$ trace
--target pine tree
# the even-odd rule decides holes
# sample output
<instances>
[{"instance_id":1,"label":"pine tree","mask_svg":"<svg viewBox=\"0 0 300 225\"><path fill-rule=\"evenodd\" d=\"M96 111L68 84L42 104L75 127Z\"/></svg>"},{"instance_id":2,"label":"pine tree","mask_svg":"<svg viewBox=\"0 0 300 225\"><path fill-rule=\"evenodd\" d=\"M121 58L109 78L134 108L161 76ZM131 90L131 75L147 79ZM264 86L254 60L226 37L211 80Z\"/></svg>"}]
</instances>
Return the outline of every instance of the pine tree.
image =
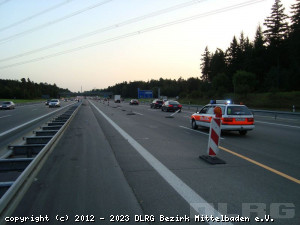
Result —
<instances>
[{"instance_id":1,"label":"pine tree","mask_svg":"<svg viewBox=\"0 0 300 225\"><path fill-rule=\"evenodd\" d=\"M262 30L261 26L259 25L256 32L254 42L254 49L256 50L263 49L264 51L265 47L265 41Z\"/></svg>"},{"instance_id":2,"label":"pine tree","mask_svg":"<svg viewBox=\"0 0 300 225\"><path fill-rule=\"evenodd\" d=\"M265 75L268 69L268 63L266 62L268 58L266 56L266 48L265 44L266 42L264 36L263 37L262 27L259 25L256 31L255 38L253 43L253 47L252 62L251 69L248 70L256 75L257 85L257 89L262 91L264 89Z\"/></svg>"},{"instance_id":3,"label":"pine tree","mask_svg":"<svg viewBox=\"0 0 300 225\"><path fill-rule=\"evenodd\" d=\"M238 57L239 50L239 46L236 38L234 35L232 42L231 41L230 46L227 50L227 62L229 66L233 64L234 64Z\"/></svg>"},{"instance_id":4,"label":"pine tree","mask_svg":"<svg viewBox=\"0 0 300 225\"><path fill-rule=\"evenodd\" d=\"M288 24L286 21L288 17L284 12L285 9L281 3L281 0L275 0L275 2L272 8L271 16L267 17L264 24L267 28L264 32L265 36L266 34L267 41L269 45L276 48L277 47L281 44L283 40L287 38L288 34Z\"/></svg>"},{"instance_id":5,"label":"pine tree","mask_svg":"<svg viewBox=\"0 0 300 225\"><path fill-rule=\"evenodd\" d=\"M297 3L296 3L291 6L292 11L291 14L292 12L291 20L292 24L291 25L291 32L300 32L300 0L297 0Z\"/></svg>"},{"instance_id":6,"label":"pine tree","mask_svg":"<svg viewBox=\"0 0 300 225\"><path fill-rule=\"evenodd\" d=\"M245 39L244 34L245 33L241 32L239 42L239 50L242 54L244 52L246 48L246 43L247 45L246 41L246 37Z\"/></svg>"},{"instance_id":7,"label":"pine tree","mask_svg":"<svg viewBox=\"0 0 300 225\"><path fill-rule=\"evenodd\" d=\"M288 79L289 89L294 90L299 90L300 88L300 72L299 74L300 68L299 62L300 60L300 0L297 0L297 3L293 4L291 7L292 11L291 12L291 31L289 39L289 59L290 69Z\"/></svg>"},{"instance_id":8,"label":"pine tree","mask_svg":"<svg viewBox=\"0 0 300 225\"><path fill-rule=\"evenodd\" d=\"M227 49L226 54L226 60L228 71L228 75L230 80L232 80L233 75L236 71L240 69L240 59L241 61L240 54L240 47L238 42L235 36L234 36L229 48Z\"/></svg>"},{"instance_id":9,"label":"pine tree","mask_svg":"<svg viewBox=\"0 0 300 225\"><path fill-rule=\"evenodd\" d=\"M213 54L211 58L210 69L209 77L208 78L209 82L211 82L214 78L216 76L220 73L225 73L226 71L225 53L220 49L217 49L214 54Z\"/></svg>"},{"instance_id":10,"label":"pine tree","mask_svg":"<svg viewBox=\"0 0 300 225\"><path fill-rule=\"evenodd\" d=\"M207 45L203 54L202 55L202 59L201 57L202 62L200 66L201 70L202 70L202 74L201 79L205 81L208 81L209 79L210 67L211 55L209 51Z\"/></svg>"},{"instance_id":11,"label":"pine tree","mask_svg":"<svg viewBox=\"0 0 300 225\"><path fill-rule=\"evenodd\" d=\"M241 32L238 45L238 51L236 63L238 63L238 69L241 70L248 70L249 64L250 64L249 59L251 57L252 51L253 46L252 45L250 42L248 37L245 38L244 34L245 33Z\"/></svg>"}]
</instances>

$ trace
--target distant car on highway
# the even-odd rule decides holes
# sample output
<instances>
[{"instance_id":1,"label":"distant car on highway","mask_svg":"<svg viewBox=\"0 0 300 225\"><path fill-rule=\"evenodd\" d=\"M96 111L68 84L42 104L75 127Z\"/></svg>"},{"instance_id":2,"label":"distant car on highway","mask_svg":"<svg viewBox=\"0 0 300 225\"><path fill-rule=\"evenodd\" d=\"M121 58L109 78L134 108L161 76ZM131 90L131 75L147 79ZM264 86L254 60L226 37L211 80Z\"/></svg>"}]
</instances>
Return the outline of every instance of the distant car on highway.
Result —
<instances>
[{"instance_id":1,"label":"distant car on highway","mask_svg":"<svg viewBox=\"0 0 300 225\"><path fill-rule=\"evenodd\" d=\"M59 99L51 99L51 101L49 103L49 108L60 107L60 103Z\"/></svg>"},{"instance_id":2,"label":"distant car on highway","mask_svg":"<svg viewBox=\"0 0 300 225\"><path fill-rule=\"evenodd\" d=\"M48 99L45 101L45 105L49 105L49 103L51 100L52 99Z\"/></svg>"},{"instance_id":3,"label":"distant car on highway","mask_svg":"<svg viewBox=\"0 0 300 225\"><path fill-rule=\"evenodd\" d=\"M139 105L139 101L136 99L131 99L129 103L131 105Z\"/></svg>"},{"instance_id":4,"label":"distant car on highway","mask_svg":"<svg viewBox=\"0 0 300 225\"><path fill-rule=\"evenodd\" d=\"M161 109L163 111L167 111L165 112L171 111L175 112L175 111L179 110L179 112L181 112L182 106L178 101L168 100L170 101L165 101L162 106Z\"/></svg>"},{"instance_id":5,"label":"distant car on highway","mask_svg":"<svg viewBox=\"0 0 300 225\"><path fill-rule=\"evenodd\" d=\"M0 106L1 111L3 108L3 110L8 109L15 109L15 104L11 101L4 101L6 102L2 102Z\"/></svg>"},{"instance_id":6,"label":"distant car on highway","mask_svg":"<svg viewBox=\"0 0 300 225\"><path fill-rule=\"evenodd\" d=\"M150 107L156 109L157 108L161 108L163 104L163 101L159 99L157 99L153 100L153 101L150 105Z\"/></svg>"},{"instance_id":7,"label":"distant car on highway","mask_svg":"<svg viewBox=\"0 0 300 225\"><path fill-rule=\"evenodd\" d=\"M222 111L221 126L221 130L230 131L238 131L242 135L246 135L248 131L253 130L255 126L254 123L254 117L251 111L244 105L231 104L230 101L224 100L212 100L211 103L203 107L200 111L195 113L191 115L191 125L193 129L197 129L199 125L200 126L209 128L210 126L211 119L215 117L214 110L215 107L219 106Z\"/></svg>"}]
</instances>

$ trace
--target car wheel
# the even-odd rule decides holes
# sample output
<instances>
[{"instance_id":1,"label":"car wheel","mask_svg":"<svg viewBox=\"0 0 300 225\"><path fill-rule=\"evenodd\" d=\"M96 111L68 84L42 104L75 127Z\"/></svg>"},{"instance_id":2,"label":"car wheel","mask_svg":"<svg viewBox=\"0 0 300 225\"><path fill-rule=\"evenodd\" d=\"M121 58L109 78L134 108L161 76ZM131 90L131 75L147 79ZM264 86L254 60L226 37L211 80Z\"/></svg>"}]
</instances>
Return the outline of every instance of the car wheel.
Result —
<instances>
[{"instance_id":1,"label":"car wheel","mask_svg":"<svg viewBox=\"0 0 300 225\"><path fill-rule=\"evenodd\" d=\"M246 135L247 133L247 131L246 130L242 130L238 132L241 134L239 135Z\"/></svg>"},{"instance_id":2,"label":"car wheel","mask_svg":"<svg viewBox=\"0 0 300 225\"><path fill-rule=\"evenodd\" d=\"M195 120L192 120L192 129L196 130L197 128L198 130L198 125L197 127Z\"/></svg>"}]
</instances>

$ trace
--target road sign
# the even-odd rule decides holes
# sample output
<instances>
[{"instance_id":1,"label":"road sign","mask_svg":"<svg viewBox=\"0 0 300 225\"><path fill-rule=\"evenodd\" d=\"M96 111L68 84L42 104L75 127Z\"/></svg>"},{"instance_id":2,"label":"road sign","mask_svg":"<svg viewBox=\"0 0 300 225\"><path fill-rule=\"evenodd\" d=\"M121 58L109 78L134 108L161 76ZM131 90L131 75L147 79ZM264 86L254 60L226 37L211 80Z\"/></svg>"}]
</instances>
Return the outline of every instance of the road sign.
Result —
<instances>
[{"instance_id":1,"label":"road sign","mask_svg":"<svg viewBox=\"0 0 300 225\"><path fill-rule=\"evenodd\" d=\"M139 99L143 98L141 99L146 98L153 98L153 91L151 90L140 90L138 87L138 97Z\"/></svg>"}]
</instances>

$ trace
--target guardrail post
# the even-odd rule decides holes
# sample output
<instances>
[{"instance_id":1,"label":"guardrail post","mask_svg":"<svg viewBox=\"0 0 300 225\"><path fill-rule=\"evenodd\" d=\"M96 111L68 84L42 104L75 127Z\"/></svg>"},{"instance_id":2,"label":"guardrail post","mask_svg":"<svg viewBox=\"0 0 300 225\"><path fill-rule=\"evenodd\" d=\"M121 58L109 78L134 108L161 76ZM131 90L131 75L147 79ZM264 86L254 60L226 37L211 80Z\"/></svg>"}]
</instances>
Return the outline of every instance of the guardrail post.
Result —
<instances>
[{"instance_id":1,"label":"guardrail post","mask_svg":"<svg viewBox=\"0 0 300 225\"><path fill-rule=\"evenodd\" d=\"M291 111L295 112L295 105L294 104L292 108L294 109Z\"/></svg>"}]
</instances>

